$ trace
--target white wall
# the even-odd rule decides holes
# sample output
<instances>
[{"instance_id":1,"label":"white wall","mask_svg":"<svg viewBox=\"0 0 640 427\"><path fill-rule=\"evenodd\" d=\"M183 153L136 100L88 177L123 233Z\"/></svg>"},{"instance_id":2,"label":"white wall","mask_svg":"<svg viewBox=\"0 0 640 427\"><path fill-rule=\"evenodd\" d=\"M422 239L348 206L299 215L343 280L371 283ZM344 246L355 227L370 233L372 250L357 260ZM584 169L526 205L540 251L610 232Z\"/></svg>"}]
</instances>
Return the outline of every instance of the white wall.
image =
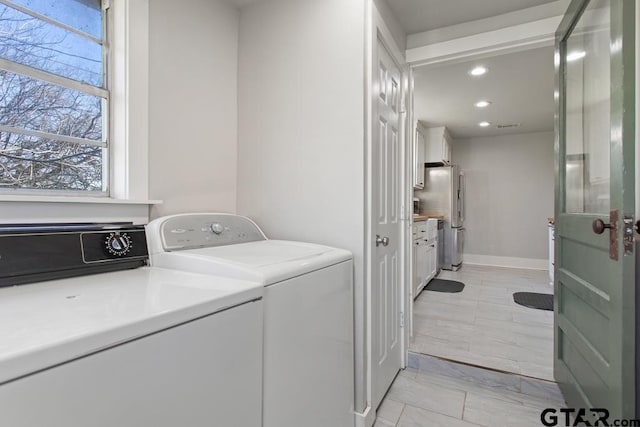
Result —
<instances>
[{"instance_id":1,"label":"white wall","mask_svg":"<svg viewBox=\"0 0 640 427\"><path fill-rule=\"evenodd\" d=\"M363 250L364 162L363 129L364 78L363 74L364 34L364 4L358 0L286 0L260 2L242 9L240 27L239 80L238 213L253 217L270 237L311 241L350 249L361 260Z\"/></svg>"},{"instance_id":2,"label":"white wall","mask_svg":"<svg viewBox=\"0 0 640 427\"><path fill-rule=\"evenodd\" d=\"M466 211L465 226L465 254L480 256L534 259L548 259L547 218L554 214L554 132L544 132L457 140L453 141L452 154L453 163L460 165L465 174L466 189L465 194Z\"/></svg>"},{"instance_id":3,"label":"white wall","mask_svg":"<svg viewBox=\"0 0 640 427\"><path fill-rule=\"evenodd\" d=\"M403 53L407 46L407 35L404 29L388 5L387 0L373 0L374 5L390 32L398 48Z\"/></svg>"},{"instance_id":4,"label":"white wall","mask_svg":"<svg viewBox=\"0 0 640 427\"><path fill-rule=\"evenodd\" d=\"M253 218L270 238L309 241L348 249L355 254L356 304L360 304L360 315L364 303L363 266L364 238L364 66L365 0L273 0L260 2L242 8L240 22L239 63L239 78L238 213ZM359 329L356 356L362 358L363 318L357 314L356 324ZM362 391L362 376L357 380L356 389Z\"/></svg>"},{"instance_id":5,"label":"white wall","mask_svg":"<svg viewBox=\"0 0 640 427\"><path fill-rule=\"evenodd\" d=\"M152 218L161 215L191 211L214 211L235 212L236 202L237 144L237 60L239 13L236 8L221 0L189 0L177 2L172 0L154 0L150 2L149 59L149 140L150 198L164 200L164 204L155 206L151 212Z\"/></svg>"}]
</instances>

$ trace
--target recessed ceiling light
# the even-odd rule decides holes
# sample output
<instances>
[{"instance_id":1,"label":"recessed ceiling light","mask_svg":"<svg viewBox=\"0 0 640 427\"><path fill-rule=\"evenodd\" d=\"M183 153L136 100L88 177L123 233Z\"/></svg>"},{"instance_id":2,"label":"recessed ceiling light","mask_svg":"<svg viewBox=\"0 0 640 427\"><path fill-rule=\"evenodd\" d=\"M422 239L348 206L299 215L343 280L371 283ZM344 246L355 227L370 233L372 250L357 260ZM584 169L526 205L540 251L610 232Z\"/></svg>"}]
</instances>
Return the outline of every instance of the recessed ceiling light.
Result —
<instances>
[{"instance_id":1,"label":"recessed ceiling light","mask_svg":"<svg viewBox=\"0 0 640 427\"><path fill-rule=\"evenodd\" d=\"M485 74L488 70L486 67L482 66L477 66L475 67L469 71L469 74L473 76L480 76Z\"/></svg>"},{"instance_id":2,"label":"recessed ceiling light","mask_svg":"<svg viewBox=\"0 0 640 427\"><path fill-rule=\"evenodd\" d=\"M491 123L487 121L483 121L477 124L481 127L486 127L490 126Z\"/></svg>"},{"instance_id":3,"label":"recessed ceiling light","mask_svg":"<svg viewBox=\"0 0 640 427\"><path fill-rule=\"evenodd\" d=\"M575 51L568 53L566 59L568 62L572 62L580 59L586 56L586 52L584 51Z\"/></svg>"},{"instance_id":4,"label":"recessed ceiling light","mask_svg":"<svg viewBox=\"0 0 640 427\"><path fill-rule=\"evenodd\" d=\"M488 107L491 103L490 101L482 100L475 103L474 106L478 108L483 108Z\"/></svg>"}]
</instances>

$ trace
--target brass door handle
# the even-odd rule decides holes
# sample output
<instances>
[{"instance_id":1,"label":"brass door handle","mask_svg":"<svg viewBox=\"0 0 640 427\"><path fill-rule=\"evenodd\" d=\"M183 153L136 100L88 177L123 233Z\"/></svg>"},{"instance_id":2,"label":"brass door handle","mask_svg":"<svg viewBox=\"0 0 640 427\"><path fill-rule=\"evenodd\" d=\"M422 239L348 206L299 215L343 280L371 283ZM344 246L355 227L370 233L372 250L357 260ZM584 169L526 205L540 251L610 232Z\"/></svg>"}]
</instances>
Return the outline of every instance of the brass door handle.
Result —
<instances>
[{"instance_id":1,"label":"brass door handle","mask_svg":"<svg viewBox=\"0 0 640 427\"><path fill-rule=\"evenodd\" d=\"M614 229L615 231L615 226L612 225L608 223L604 223L604 221L600 219L597 219L593 221L592 228L595 234L601 234L603 233L605 229Z\"/></svg>"}]
</instances>

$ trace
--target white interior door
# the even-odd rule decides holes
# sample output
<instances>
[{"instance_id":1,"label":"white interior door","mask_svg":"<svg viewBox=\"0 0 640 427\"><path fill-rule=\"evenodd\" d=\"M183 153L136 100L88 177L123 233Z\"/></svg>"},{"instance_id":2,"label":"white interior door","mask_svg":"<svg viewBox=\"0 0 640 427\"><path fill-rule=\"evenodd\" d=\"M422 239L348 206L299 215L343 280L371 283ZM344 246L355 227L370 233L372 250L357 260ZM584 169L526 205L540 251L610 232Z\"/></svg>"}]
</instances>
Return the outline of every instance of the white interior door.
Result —
<instances>
[{"instance_id":1,"label":"white interior door","mask_svg":"<svg viewBox=\"0 0 640 427\"><path fill-rule=\"evenodd\" d=\"M401 144L400 137L401 71L378 38L373 65L374 126L372 154L373 228L377 238L373 239L372 257L373 263L371 296L372 362L371 376L373 409L378 406L401 366L402 358L401 323L401 255L401 220L400 216L401 194Z\"/></svg>"}]
</instances>

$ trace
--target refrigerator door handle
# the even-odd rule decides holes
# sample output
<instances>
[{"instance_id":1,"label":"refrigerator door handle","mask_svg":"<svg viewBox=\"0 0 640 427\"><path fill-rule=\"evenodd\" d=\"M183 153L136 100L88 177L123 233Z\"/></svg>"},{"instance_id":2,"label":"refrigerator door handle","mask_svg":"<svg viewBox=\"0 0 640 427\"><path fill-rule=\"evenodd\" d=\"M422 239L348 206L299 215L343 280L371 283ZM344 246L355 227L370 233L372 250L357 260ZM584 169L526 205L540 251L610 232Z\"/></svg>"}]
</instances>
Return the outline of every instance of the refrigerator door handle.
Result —
<instances>
[{"instance_id":1,"label":"refrigerator door handle","mask_svg":"<svg viewBox=\"0 0 640 427\"><path fill-rule=\"evenodd\" d=\"M460 223L460 225L462 225L464 221L464 174L460 173L459 177L458 190L457 199L458 197L458 215Z\"/></svg>"}]
</instances>

